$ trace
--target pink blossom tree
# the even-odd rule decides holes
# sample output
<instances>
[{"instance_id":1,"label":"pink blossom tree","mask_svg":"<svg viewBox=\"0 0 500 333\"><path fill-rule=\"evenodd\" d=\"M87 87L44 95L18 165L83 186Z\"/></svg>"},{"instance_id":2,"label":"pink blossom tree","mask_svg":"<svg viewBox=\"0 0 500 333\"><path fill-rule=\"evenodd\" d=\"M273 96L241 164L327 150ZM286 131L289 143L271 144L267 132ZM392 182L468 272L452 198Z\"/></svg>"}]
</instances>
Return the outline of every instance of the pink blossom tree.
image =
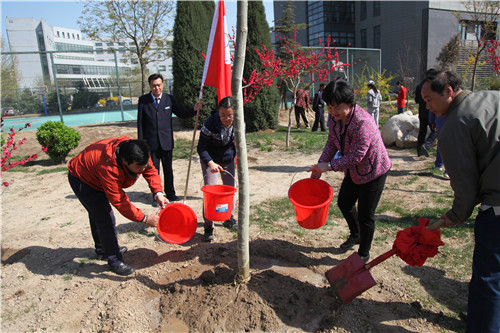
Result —
<instances>
[{"instance_id":1,"label":"pink blossom tree","mask_svg":"<svg viewBox=\"0 0 500 333\"><path fill-rule=\"evenodd\" d=\"M263 87L275 85L275 79L280 79L286 87L292 93L293 99L292 106L289 110L289 118L286 142L286 146L289 147L290 134L292 119L292 111L297 101L297 91L300 89L308 90L317 81L325 81L329 80L329 73L348 64L340 64L339 59L338 52L330 48L331 40L329 36L324 46L319 51L312 48L302 48L296 42L296 30L295 30L293 42L285 38L283 40L281 54L286 55L282 57L276 54L274 50L268 48L263 46L261 51L255 49L262 63L263 71L258 73L255 69L249 78L243 80L244 85L243 87L244 103L251 101Z\"/></svg>"}]
</instances>

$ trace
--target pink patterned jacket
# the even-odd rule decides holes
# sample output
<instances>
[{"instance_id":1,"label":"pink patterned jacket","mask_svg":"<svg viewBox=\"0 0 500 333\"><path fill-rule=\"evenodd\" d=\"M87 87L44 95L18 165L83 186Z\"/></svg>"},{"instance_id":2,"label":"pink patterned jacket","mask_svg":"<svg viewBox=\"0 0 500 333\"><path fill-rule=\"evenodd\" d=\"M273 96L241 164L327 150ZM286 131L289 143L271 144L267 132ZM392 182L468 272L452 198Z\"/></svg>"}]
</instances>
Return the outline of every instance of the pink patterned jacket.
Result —
<instances>
[{"instance_id":1,"label":"pink patterned jacket","mask_svg":"<svg viewBox=\"0 0 500 333\"><path fill-rule=\"evenodd\" d=\"M322 154L319 159L319 162L330 162L334 171L349 171L351 178L355 184L365 184L385 174L391 167L391 162L377 126L373 117L365 110L358 105L351 107L350 112L343 127L329 114L329 135ZM343 155L335 160L334 157L338 150Z\"/></svg>"}]
</instances>

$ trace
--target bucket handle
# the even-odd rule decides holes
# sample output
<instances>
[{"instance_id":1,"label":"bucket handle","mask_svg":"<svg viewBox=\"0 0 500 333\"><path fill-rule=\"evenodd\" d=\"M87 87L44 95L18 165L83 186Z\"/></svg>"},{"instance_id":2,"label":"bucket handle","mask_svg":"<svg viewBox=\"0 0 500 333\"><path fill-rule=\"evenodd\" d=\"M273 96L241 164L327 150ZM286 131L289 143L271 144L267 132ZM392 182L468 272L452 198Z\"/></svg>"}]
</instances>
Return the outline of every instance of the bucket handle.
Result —
<instances>
[{"instance_id":1,"label":"bucket handle","mask_svg":"<svg viewBox=\"0 0 500 333\"><path fill-rule=\"evenodd\" d=\"M224 169L222 170L217 171L221 173L223 172L229 175L234 179L235 187L236 189L237 187L237 181L234 175L232 174L228 171ZM206 174L203 175L203 179L200 182L200 186L202 182L208 174L210 172L208 168L206 171L207 171Z\"/></svg>"},{"instance_id":2,"label":"bucket handle","mask_svg":"<svg viewBox=\"0 0 500 333\"><path fill-rule=\"evenodd\" d=\"M293 181L296 175L300 172L301 172L303 171L298 171L293 174L290 184L290 188L293 183ZM328 172L324 172L322 173L327 175L325 177L331 180L332 184L333 182L333 178L326 173ZM335 186L331 185L333 189L333 187Z\"/></svg>"}]
</instances>

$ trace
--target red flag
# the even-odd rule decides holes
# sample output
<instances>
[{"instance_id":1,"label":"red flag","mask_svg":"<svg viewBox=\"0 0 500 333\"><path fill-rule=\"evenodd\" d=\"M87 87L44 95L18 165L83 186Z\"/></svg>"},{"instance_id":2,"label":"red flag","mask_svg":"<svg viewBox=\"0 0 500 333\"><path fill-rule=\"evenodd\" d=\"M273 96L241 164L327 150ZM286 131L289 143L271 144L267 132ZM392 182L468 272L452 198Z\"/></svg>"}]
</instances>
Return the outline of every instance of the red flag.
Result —
<instances>
[{"instance_id":1,"label":"red flag","mask_svg":"<svg viewBox=\"0 0 500 333\"><path fill-rule=\"evenodd\" d=\"M219 102L223 98L231 95L231 72L232 72L229 48L229 43L227 30L225 8L224 1L218 1L215 9L207 51L200 93L200 100L202 96L202 90L204 85L215 87Z\"/></svg>"}]
</instances>

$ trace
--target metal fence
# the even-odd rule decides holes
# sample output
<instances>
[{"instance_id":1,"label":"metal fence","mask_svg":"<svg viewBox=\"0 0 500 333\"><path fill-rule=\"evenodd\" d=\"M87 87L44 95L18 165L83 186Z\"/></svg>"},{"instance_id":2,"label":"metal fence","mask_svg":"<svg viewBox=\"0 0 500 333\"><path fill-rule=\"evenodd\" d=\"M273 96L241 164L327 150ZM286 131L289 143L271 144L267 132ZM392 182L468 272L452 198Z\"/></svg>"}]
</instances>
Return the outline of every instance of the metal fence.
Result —
<instances>
[{"instance_id":1,"label":"metal fence","mask_svg":"<svg viewBox=\"0 0 500 333\"><path fill-rule=\"evenodd\" d=\"M123 50L117 49L110 53L106 63L106 75L97 75L95 66L86 65L85 56L91 58L96 51L79 51L75 50L6 52L2 52L2 57L31 57L32 63L39 62L37 66L45 66L44 80L48 84L30 86L21 88L11 88L3 85L1 90L2 114L9 115L5 109L9 107L14 110L15 116L42 116L59 115L60 120L64 122L64 114L112 110L121 110L123 119L123 110L136 107L138 96L142 95L140 78L130 81L131 75L125 75L124 67L117 55ZM381 49L337 48L331 47L333 52L338 52L340 63L345 65L337 71L331 72L329 76L330 80L341 76L351 81L367 67L380 71L381 55ZM171 79L165 79L165 91L171 91L173 83ZM319 82L312 87L312 93L318 88ZM25 83L26 78L20 78ZM312 49L321 49L316 46ZM133 67L129 66L130 72Z\"/></svg>"}]
</instances>

